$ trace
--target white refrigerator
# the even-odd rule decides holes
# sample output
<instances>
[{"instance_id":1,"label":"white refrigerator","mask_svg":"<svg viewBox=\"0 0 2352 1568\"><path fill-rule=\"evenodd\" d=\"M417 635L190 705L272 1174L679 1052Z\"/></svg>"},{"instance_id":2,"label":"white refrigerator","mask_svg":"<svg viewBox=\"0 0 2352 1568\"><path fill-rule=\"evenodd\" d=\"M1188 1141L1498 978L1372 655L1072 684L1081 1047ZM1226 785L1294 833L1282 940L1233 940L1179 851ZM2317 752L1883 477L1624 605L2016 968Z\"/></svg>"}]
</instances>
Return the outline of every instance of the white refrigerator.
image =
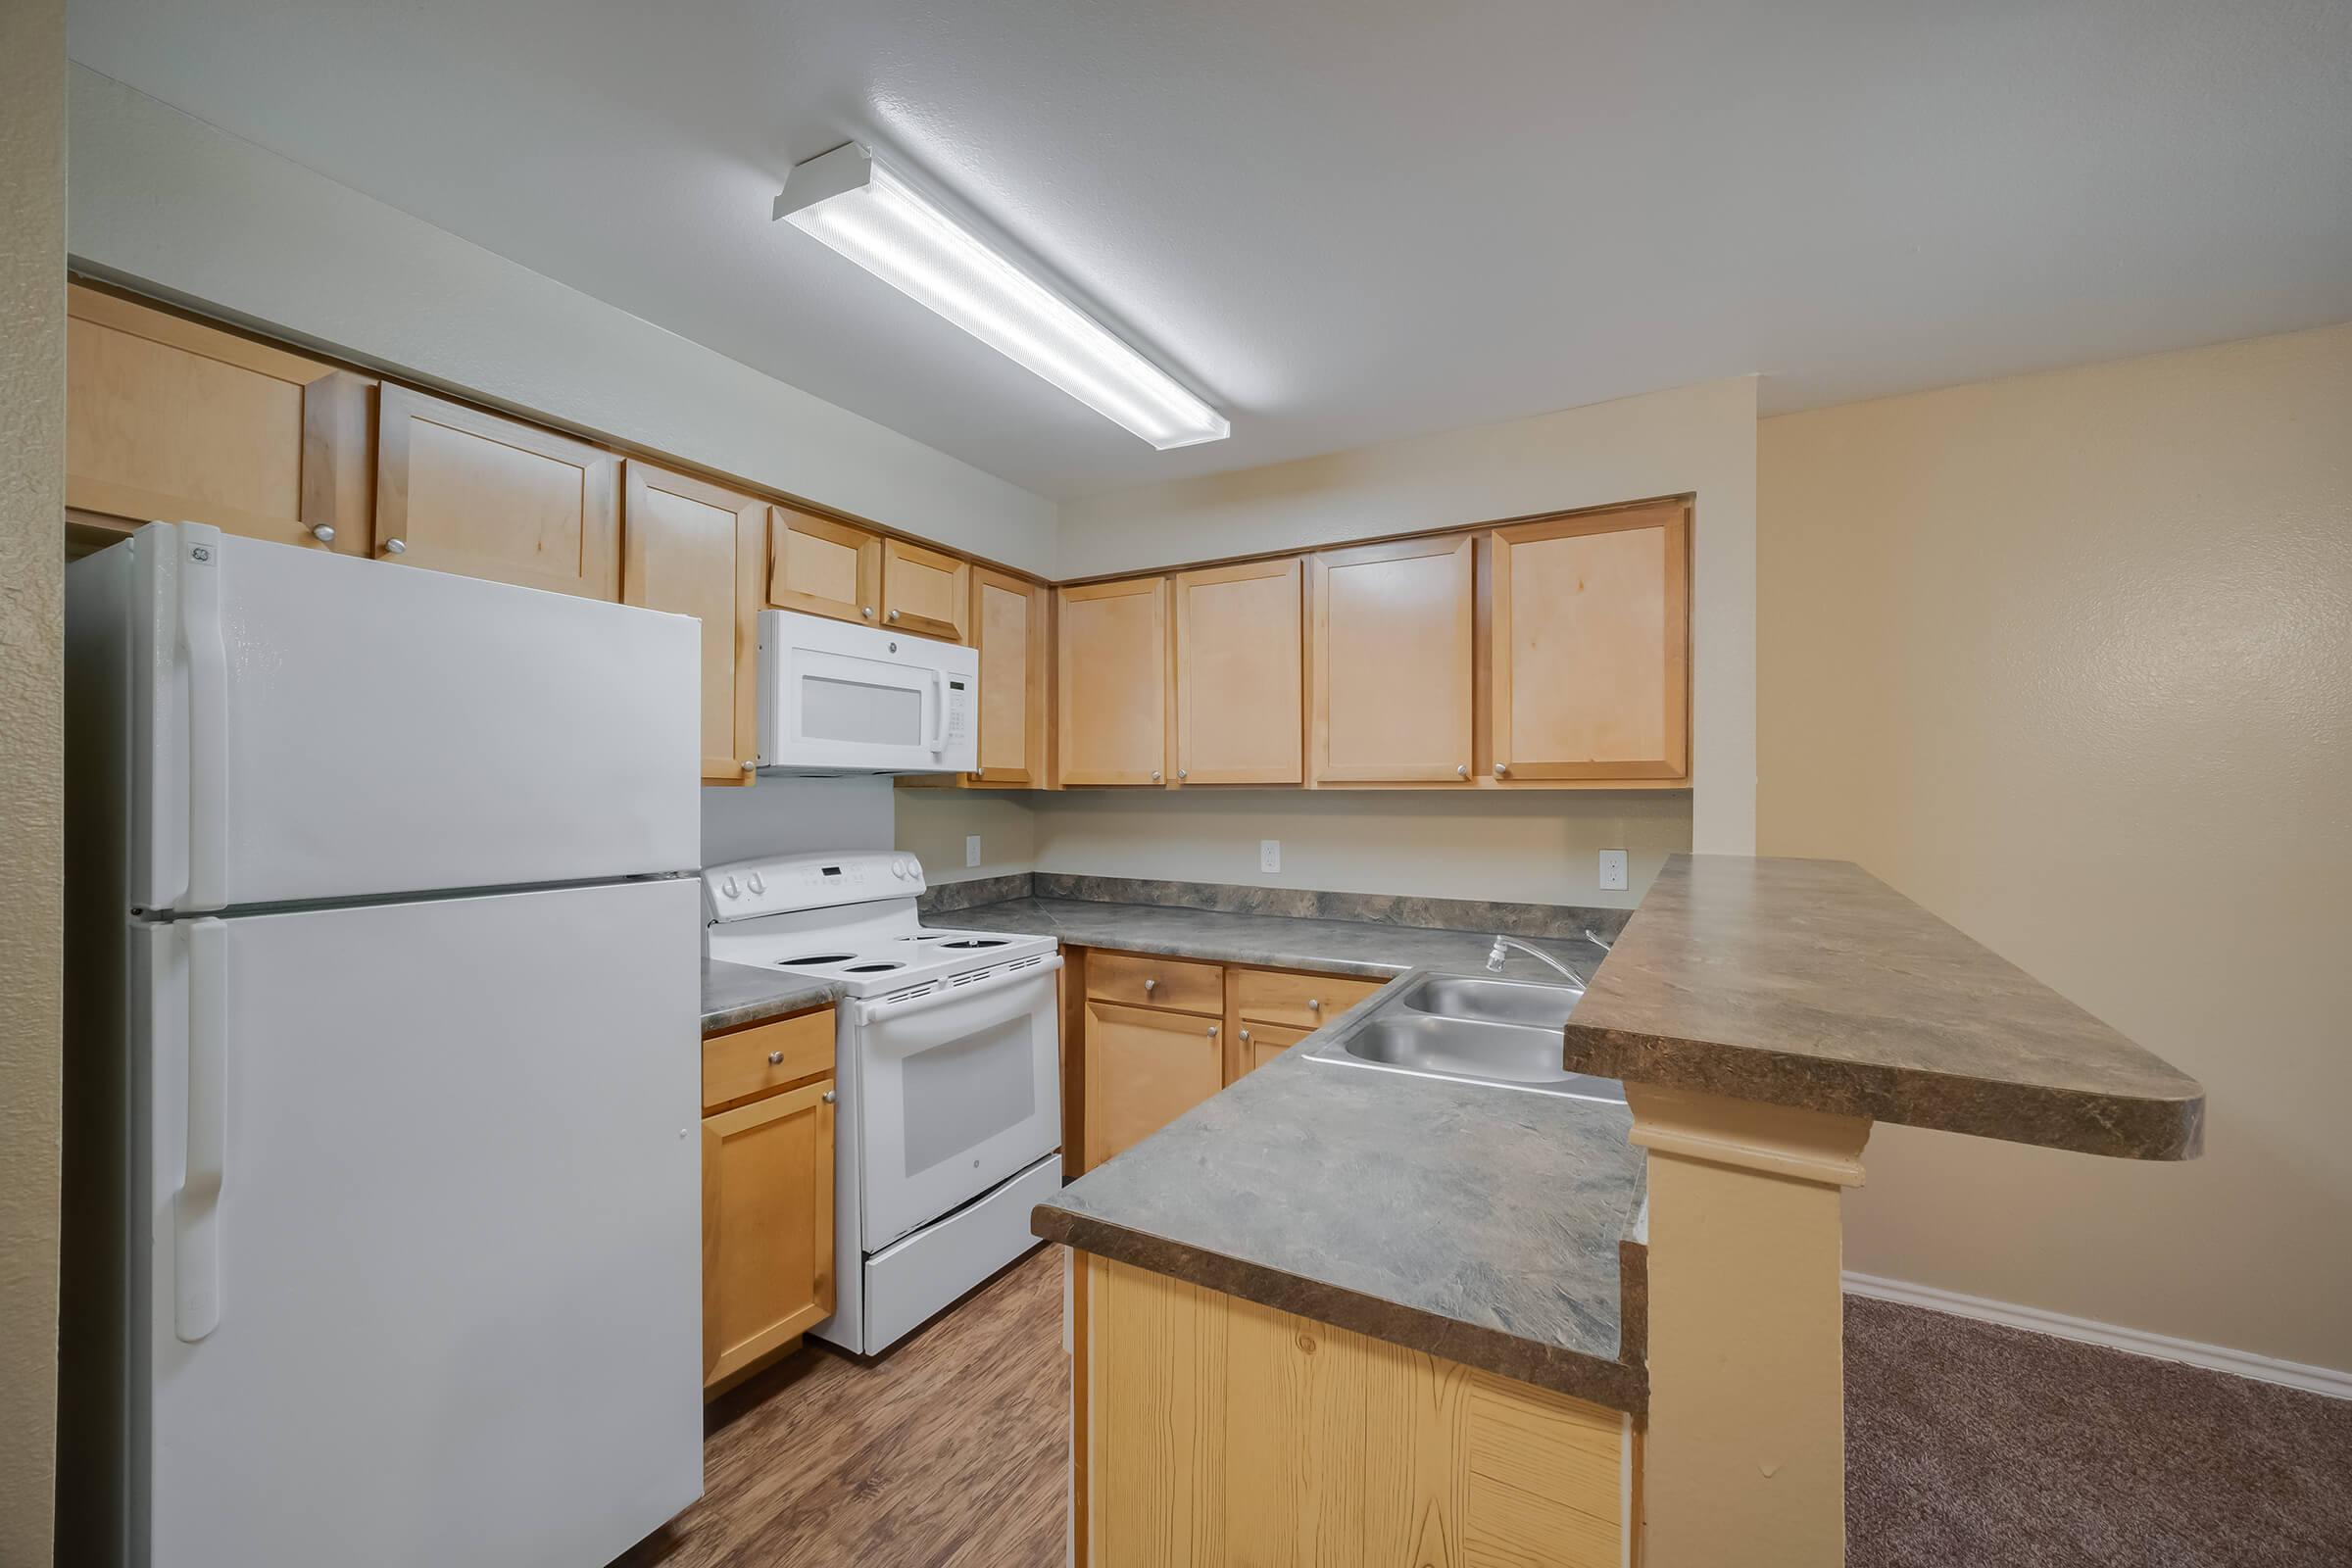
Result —
<instances>
[{"instance_id":1,"label":"white refrigerator","mask_svg":"<svg viewBox=\"0 0 2352 1568\"><path fill-rule=\"evenodd\" d=\"M159 522L69 568L68 1256L60 1501L68 1557L174 1568L313 1564L599 1567L694 1499L701 1491L699 988L699 626L688 618Z\"/></svg>"}]
</instances>

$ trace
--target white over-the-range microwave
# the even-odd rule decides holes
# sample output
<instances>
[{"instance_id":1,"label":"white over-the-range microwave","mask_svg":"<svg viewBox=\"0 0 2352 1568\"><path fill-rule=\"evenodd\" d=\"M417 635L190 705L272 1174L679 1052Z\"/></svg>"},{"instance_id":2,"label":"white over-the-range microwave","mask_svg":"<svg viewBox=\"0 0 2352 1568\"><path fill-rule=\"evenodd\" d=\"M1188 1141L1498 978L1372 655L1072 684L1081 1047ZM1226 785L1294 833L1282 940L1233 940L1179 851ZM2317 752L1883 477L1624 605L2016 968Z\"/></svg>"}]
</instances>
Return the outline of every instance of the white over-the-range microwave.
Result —
<instances>
[{"instance_id":1,"label":"white over-the-range microwave","mask_svg":"<svg viewBox=\"0 0 2352 1568\"><path fill-rule=\"evenodd\" d=\"M805 774L968 772L977 766L977 652L969 647L791 612L767 610L759 613L758 681L760 769Z\"/></svg>"}]
</instances>

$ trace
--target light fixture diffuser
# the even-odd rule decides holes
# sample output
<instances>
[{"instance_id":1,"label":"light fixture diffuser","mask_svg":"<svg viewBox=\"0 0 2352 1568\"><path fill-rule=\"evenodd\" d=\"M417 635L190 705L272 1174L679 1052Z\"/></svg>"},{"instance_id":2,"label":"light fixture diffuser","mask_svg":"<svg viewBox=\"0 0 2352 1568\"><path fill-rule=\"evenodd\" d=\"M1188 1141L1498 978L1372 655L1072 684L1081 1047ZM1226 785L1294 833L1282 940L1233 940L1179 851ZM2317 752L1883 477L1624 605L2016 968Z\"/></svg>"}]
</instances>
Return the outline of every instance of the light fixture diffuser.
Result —
<instances>
[{"instance_id":1,"label":"light fixture diffuser","mask_svg":"<svg viewBox=\"0 0 2352 1568\"><path fill-rule=\"evenodd\" d=\"M838 253L1160 450L1223 439L1231 432L1227 418L1103 326L1010 262L861 146L852 142L795 167L773 206L772 218L788 220Z\"/></svg>"}]
</instances>

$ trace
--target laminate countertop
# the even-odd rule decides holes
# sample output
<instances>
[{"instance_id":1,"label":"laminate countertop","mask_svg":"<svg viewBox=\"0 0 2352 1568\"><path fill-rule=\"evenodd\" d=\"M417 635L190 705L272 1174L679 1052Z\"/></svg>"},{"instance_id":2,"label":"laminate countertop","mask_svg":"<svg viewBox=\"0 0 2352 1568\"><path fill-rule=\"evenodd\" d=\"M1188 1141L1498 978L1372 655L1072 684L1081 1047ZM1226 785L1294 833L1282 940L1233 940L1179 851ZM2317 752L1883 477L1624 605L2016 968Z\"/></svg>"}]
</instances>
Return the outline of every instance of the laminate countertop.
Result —
<instances>
[{"instance_id":1,"label":"laminate countertop","mask_svg":"<svg viewBox=\"0 0 2352 1568\"><path fill-rule=\"evenodd\" d=\"M1565 1028L1565 1066L1602 1076L2095 1154L2147 1159L2192 1158L2201 1149L2204 1098L2200 1084L1848 861L1676 855L1649 889Z\"/></svg>"},{"instance_id":2,"label":"laminate countertop","mask_svg":"<svg viewBox=\"0 0 2352 1568\"><path fill-rule=\"evenodd\" d=\"M751 965L705 958L702 973L702 1030L707 1035L835 1003L844 994L836 984Z\"/></svg>"},{"instance_id":3,"label":"laminate countertop","mask_svg":"<svg viewBox=\"0 0 2352 1568\"><path fill-rule=\"evenodd\" d=\"M1644 1250L1641 1237L1647 1176L1643 1153L1626 1141L1632 1116L1623 1104L1399 1074L1312 1058L1308 1054L1424 972L1415 969L1321 1030L1069 1185L1033 1212L1033 1233L1078 1249L1634 1414L1646 1410Z\"/></svg>"},{"instance_id":4,"label":"laminate countertop","mask_svg":"<svg viewBox=\"0 0 2352 1568\"><path fill-rule=\"evenodd\" d=\"M969 906L927 918L925 923L1058 937L1065 946L1106 949L1214 961L1387 978L1419 966L1481 974L1495 930L1445 929L1375 921L1323 918L1153 904L1113 903L1083 899L1026 897ZM1605 952L1588 939L1533 938L1530 942L1567 963L1582 978L1592 975ZM1557 979L1557 975L1536 960L1512 952L1502 973L1513 978Z\"/></svg>"}]
</instances>

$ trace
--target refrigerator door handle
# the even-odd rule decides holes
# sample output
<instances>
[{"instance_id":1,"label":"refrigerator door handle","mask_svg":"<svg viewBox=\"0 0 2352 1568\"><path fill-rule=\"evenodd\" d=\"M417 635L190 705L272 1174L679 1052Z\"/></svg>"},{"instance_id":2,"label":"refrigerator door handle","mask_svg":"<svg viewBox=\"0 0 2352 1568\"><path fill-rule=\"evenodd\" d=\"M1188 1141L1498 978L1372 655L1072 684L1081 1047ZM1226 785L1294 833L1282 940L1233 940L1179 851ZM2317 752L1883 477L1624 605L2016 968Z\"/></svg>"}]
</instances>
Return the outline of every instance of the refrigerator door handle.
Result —
<instances>
[{"instance_id":1,"label":"refrigerator door handle","mask_svg":"<svg viewBox=\"0 0 2352 1568\"><path fill-rule=\"evenodd\" d=\"M220 1209L224 1177L226 1127L226 926L218 918L197 918L185 924L188 960L188 1000L186 1121L183 1175L175 1200L175 1328L178 1339L191 1344L202 1341L217 1328L220 1316Z\"/></svg>"},{"instance_id":2,"label":"refrigerator door handle","mask_svg":"<svg viewBox=\"0 0 2352 1568\"><path fill-rule=\"evenodd\" d=\"M219 908L225 904L226 727L227 663L220 621L220 533L216 526L182 522L177 530L182 547L177 575L179 638L188 668L189 706L187 715L188 771L187 880L181 907L191 909Z\"/></svg>"}]
</instances>

